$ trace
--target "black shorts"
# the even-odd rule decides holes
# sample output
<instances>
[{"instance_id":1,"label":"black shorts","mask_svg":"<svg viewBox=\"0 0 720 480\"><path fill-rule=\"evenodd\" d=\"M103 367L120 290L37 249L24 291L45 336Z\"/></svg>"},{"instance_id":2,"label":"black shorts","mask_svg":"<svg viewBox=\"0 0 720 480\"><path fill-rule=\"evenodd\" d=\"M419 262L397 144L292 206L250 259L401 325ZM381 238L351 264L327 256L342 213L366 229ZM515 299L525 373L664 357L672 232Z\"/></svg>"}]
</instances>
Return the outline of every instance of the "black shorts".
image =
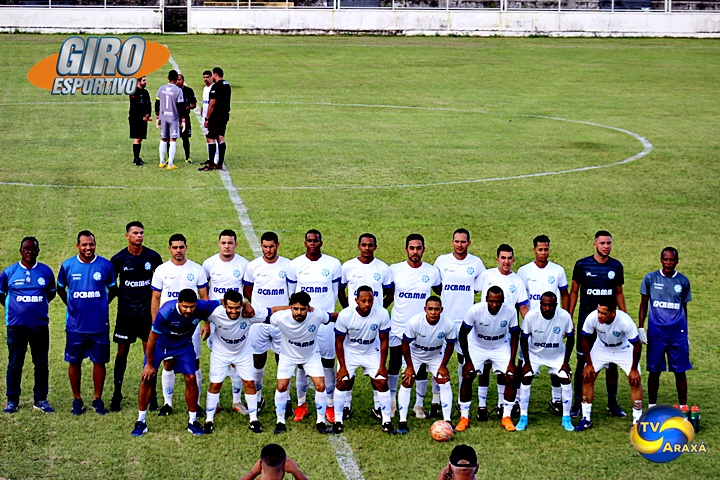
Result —
<instances>
[{"instance_id":1,"label":"black shorts","mask_svg":"<svg viewBox=\"0 0 720 480\"><path fill-rule=\"evenodd\" d=\"M225 136L227 121L228 123L228 118L219 118L215 121L215 117L211 117L208 123L208 132L206 137L212 139L218 139L219 136Z\"/></svg>"},{"instance_id":2,"label":"black shorts","mask_svg":"<svg viewBox=\"0 0 720 480\"><path fill-rule=\"evenodd\" d=\"M133 139L147 139L147 122L143 120L139 120L129 119L129 123L130 133L129 137Z\"/></svg>"},{"instance_id":3,"label":"black shorts","mask_svg":"<svg viewBox=\"0 0 720 480\"><path fill-rule=\"evenodd\" d=\"M144 341L148 340L152 322L150 314L132 315L118 313L117 315L113 338L114 342L120 344L130 344L135 343L138 338Z\"/></svg>"}]
</instances>

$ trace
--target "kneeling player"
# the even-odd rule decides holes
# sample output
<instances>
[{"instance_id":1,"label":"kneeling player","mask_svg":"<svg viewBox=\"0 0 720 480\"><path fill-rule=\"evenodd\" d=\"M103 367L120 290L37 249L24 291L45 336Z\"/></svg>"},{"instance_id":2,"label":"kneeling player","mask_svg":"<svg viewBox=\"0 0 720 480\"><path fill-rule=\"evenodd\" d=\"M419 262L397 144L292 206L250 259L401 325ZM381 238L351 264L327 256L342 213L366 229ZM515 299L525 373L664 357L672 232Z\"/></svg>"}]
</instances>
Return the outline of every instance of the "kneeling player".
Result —
<instances>
[{"instance_id":1,"label":"kneeling player","mask_svg":"<svg viewBox=\"0 0 720 480\"><path fill-rule=\"evenodd\" d=\"M402 353L407 366L402 375L402 384L398 393L399 420L397 434L406 434L409 430L407 419L411 388L415 380L415 365L425 365L427 370L432 374L440 389L440 400L444 420L450 423L452 410L452 389L447 364L451 357L454 349L455 337L453 321L442 316L442 304L440 298L436 296L430 296L425 303L424 312L416 315L409 320L405 327L402 343Z\"/></svg>"},{"instance_id":2,"label":"kneeling player","mask_svg":"<svg viewBox=\"0 0 720 480\"><path fill-rule=\"evenodd\" d=\"M335 400L335 422L333 426L333 433L343 433L343 414L346 392L351 391L354 385L356 368L362 367L366 375L370 376L373 387L377 392L381 406L382 430L387 433L395 433L390 417L391 405L391 397L387 380L386 362L389 342L390 320L388 311L380 305L374 307L374 293L371 287L364 285L356 290L356 307L350 306L342 310L338 315L335 328L335 346L338 363L336 388L334 392Z\"/></svg>"},{"instance_id":3,"label":"kneeling player","mask_svg":"<svg viewBox=\"0 0 720 480\"><path fill-rule=\"evenodd\" d=\"M525 362L522 371L523 375L519 393L520 417L515 429L522 431L527 427L531 384L535 375L539 375L541 366L546 366L550 375L558 379L562 389L562 426L568 431L575 430L570 417L570 412L572 400L571 373L569 363L573 348L574 336L574 327L572 319L567 311L558 307L557 297L555 293L548 291L541 296L539 309L532 309L524 318L520 343ZM562 344L565 337L567 344Z\"/></svg>"},{"instance_id":4,"label":"kneeling player","mask_svg":"<svg viewBox=\"0 0 720 480\"><path fill-rule=\"evenodd\" d=\"M633 411L633 423L637 423L642 413L642 400L643 396L639 364L642 346L637 328L630 316L624 312L618 310L614 297L602 297L599 302L597 310L587 315L582 331L582 347L586 362L583 373L582 418L574 430L580 431L592 428L591 415L592 403L594 395L594 385L598 372L612 364L616 364L626 373L630 386ZM593 334L597 337L591 350L591 341Z\"/></svg>"}]
</instances>

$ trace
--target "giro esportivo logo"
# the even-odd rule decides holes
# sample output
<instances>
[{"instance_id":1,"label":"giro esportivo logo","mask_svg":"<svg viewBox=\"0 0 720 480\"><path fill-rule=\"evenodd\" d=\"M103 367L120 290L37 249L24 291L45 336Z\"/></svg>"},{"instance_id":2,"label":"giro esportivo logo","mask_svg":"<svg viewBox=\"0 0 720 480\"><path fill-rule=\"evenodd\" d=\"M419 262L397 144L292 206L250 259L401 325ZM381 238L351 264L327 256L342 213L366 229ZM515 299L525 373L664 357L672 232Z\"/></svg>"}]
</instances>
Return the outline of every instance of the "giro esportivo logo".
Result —
<instances>
[{"instance_id":1,"label":"giro esportivo logo","mask_svg":"<svg viewBox=\"0 0 720 480\"><path fill-rule=\"evenodd\" d=\"M696 434L692 425L680 410L671 406L663 405L658 405L647 410L632 428L630 432L630 441L637 451L645 458L656 463L665 463L676 459L683 453L706 453L707 449L703 441L699 445L690 443Z\"/></svg>"}]
</instances>

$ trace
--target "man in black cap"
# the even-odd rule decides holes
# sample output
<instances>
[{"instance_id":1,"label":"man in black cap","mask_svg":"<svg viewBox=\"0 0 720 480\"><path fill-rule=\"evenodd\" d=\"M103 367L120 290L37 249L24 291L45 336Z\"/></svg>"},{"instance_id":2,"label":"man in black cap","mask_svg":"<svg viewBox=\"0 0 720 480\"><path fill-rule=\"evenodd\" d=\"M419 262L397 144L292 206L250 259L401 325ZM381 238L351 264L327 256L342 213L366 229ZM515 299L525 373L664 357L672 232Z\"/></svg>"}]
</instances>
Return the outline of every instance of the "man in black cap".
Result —
<instances>
[{"instance_id":1,"label":"man in black cap","mask_svg":"<svg viewBox=\"0 0 720 480\"><path fill-rule=\"evenodd\" d=\"M476 474L478 470L478 464L475 450L470 446L463 444L455 447L451 453L448 465L442 469L438 475L437 480L445 480L449 479L462 480L477 480Z\"/></svg>"}]
</instances>

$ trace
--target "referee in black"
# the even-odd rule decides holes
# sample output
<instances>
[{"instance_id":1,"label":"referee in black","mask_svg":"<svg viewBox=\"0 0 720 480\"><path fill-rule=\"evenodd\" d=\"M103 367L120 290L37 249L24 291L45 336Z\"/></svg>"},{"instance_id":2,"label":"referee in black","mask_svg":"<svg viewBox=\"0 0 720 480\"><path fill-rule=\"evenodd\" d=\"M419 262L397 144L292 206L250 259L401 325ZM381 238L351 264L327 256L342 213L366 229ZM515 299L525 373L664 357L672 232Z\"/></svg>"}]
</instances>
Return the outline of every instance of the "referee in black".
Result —
<instances>
[{"instance_id":1,"label":"referee in black","mask_svg":"<svg viewBox=\"0 0 720 480\"><path fill-rule=\"evenodd\" d=\"M192 132L191 125L191 120L190 116L191 110L195 109L197 102L193 89L184 83L184 77L182 74L178 74L177 86L182 90L185 101L185 110L180 114L185 120L185 130L180 132L185 156L185 162L189 164L193 163L190 153L190 140Z\"/></svg>"},{"instance_id":2,"label":"referee in black","mask_svg":"<svg viewBox=\"0 0 720 480\"><path fill-rule=\"evenodd\" d=\"M137 84L135 92L129 96L130 105L128 118L129 122L130 138L133 139L133 147L134 165L141 166L145 163L140 157L141 146L142 140L147 139L147 122L151 121L151 109L150 96L146 89L147 80L145 76L139 78Z\"/></svg>"},{"instance_id":3,"label":"referee in black","mask_svg":"<svg viewBox=\"0 0 720 480\"><path fill-rule=\"evenodd\" d=\"M226 151L225 136L226 126L229 120L231 96L231 88L228 82L223 79L224 72L219 66L212 69L212 78L214 82L209 93L209 103L204 126L208 131L207 135L208 147L208 161L201 171L222 170ZM214 161L216 148L218 152L218 162L215 166Z\"/></svg>"}]
</instances>

